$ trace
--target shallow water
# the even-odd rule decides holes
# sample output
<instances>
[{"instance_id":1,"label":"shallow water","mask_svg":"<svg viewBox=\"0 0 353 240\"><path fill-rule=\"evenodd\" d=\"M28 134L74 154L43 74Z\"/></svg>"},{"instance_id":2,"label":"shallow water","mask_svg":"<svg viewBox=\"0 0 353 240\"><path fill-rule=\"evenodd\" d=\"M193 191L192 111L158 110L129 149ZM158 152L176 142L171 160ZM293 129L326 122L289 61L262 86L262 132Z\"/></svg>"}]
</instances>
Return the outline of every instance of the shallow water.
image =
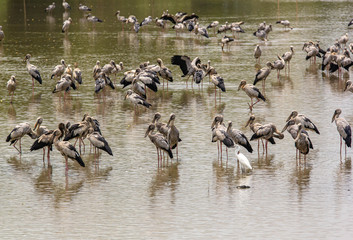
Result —
<instances>
[{"instance_id":1,"label":"shallow water","mask_svg":"<svg viewBox=\"0 0 353 240\"><path fill-rule=\"evenodd\" d=\"M237 237L251 239L333 239L349 239L352 234L352 187L351 148L340 164L339 137L335 125L331 121L334 110L339 107L348 121L353 123L352 94L343 91L344 81L351 77L346 72L340 81L336 75L327 76L319 70L319 65L305 61L305 54L301 50L303 43L310 40L319 40L324 49L346 32L352 14L347 2L281 1L278 8L277 1L189 1L174 3L162 1L137 1L128 3L118 1L85 1L94 10L93 14L103 19L104 23L92 27L77 9L78 2L69 1L73 8L70 15L74 21L66 38L61 32L63 13L60 1L50 17L42 10L49 4L42 1L25 1L6 1L1 8L0 22L6 35L5 41L0 44L0 73L1 79L0 128L0 150L3 154L0 163L0 214L1 218L0 231L3 239L181 239L232 239ZM243 91L236 91L241 80L253 81L257 66L253 57L253 48L259 43L263 50L261 68L268 61L276 61L276 55L288 51L290 44L294 46L295 54L292 60L290 73L281 72L279 82L274 71L266 81L266 103L258 103L253 111L260 123L275 123L281 130L292 109L305 114L317 125L321 135L309 132L314 148L307 157L306 164L296 165L294 142L288 133L274 145L269 145L269 156L258 155L256 142L251 142L255 153L241 152L249 158L254 169L251 173L241 174L234 159L234 151L230 149L228 165L224 150L222 164L218 160L216 144L211 142L211 124L214 116L219 113L250 138L252 133L245 125L250 115L247 103L249 99ZM101 122L103 134L113 150L114 158L102 152L98 163L86 144L86 152L82 156L87 166L83 168L70 161L68 176L65 176L65 160L55 149L51 158L52 168L42 163L42 151L29 152L32 140L25 136L22 141L23 151L22 157L3 140L17 123L28 122L33 126L37 116L43 116L45 126L54 129L60 121L73 123L81 120L84 112L94 116ZM175 81L169 84L169 91L160 91L149 98L153 108L135 113L133 107L124 100L125 91L118 85L115 91L108 89L104 94L95 95L91 71L97 59L106 64L111 59L124 62L125 70L135 69L143 61L154 62L159 56L173 72ZM221 52L220 35L204 39L185 32L177 36L170 26L163 32L151 24L136 34L126 27L123 32L114 15L119 8L122 15L135 14L139 20L149 15L158 16L166 9L173 13L178 11L195 12L200 16L201 25L206 25L215 19L221 22L245 21L243 34L232 44L229 52ZM155 148L143 134L156 111L161 113L164 123L173 111L176 115L176 123L182 138L179 148L179 161L173 160L158 169ZM197 56L205 63L208 59L225 80L227 92L215 103L213 86L206 78L202 90L186 88L179 68L170 64L170 57L176 54L185 54L193 58ZM51 94L56 82L49 78L52 69L62 58L69 63L78 62L83 74L83 84L65 100L58 94ZM44 79L43 85L36 84L32 95L31 80L22 61L27 52L33 56L31 63L38 67ZM262 21L274 24L267 43L261 42L251 34ZM12 106L4 86L13 73L19 81ZM284 18L291 21L294 29L288 32L273 22ZM238 185L249 185L250 189L237 189ZM117 84L123 76L118 73Z\"/></svg>"}]
</instances>

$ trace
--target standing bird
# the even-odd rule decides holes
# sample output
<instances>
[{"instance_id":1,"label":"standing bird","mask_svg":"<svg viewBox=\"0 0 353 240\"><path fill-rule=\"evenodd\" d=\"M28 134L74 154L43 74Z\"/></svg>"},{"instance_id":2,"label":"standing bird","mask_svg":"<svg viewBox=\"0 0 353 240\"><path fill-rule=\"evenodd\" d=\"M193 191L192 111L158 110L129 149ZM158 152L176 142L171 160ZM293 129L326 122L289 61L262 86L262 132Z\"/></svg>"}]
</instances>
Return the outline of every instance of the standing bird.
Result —
<instances>
[{"instance_id":1,"label":"standing bird","mask_svg":"<svg viewBox=\"0 0 353 240\"><path fill-rule=\"evenodd\" d=\"M71 10L71 6L69 5L70 4L65 1L67 0L63 0L62 5L64 7L65 11Z\"/></svg>"},{"instance_id":2,"label":"standing bird","mask_svg":"<svg viewBox=\"0 0 353 240\"><path fill-rule=\"evenodd\" d=\"M54 2L48 6L45 10L47 13L52 13L52 12L55 8L55 2Z\"/></svg>"},{"instance_id":3,"label":"standing bird","mask_svg":"<svg viewBox=\"0 0 353 240\"><path fill-rule=\"evenodd\" d=\"M68 31L71 23L72 23L72 20L70 16L68 19L63 22L62 31L62 33L66 33L66 35Z\"/></svg>"},{"instance_id":4,"label":"standing bird","mask_svg":"<svg viewBox=\"0 0 353 240\"><path fill-rule=\"evenodd\" d=\"M153 20L151 16L146 17L140 24L140 28L141 27L148 24L152 22L152 20Z\"/></svg>"},{"instance_id":5,"label":"standing bird","mask_svg":"<svg viewBox=\"0 0 353 240\"><path fill-rule=\"evenodd\" d=\"M176 148L176 149L177 161L178 159L178 143L182 141L179 136L179 130L175 127L174 123L175 119L175 115L173 112L170 116L170 118L167 125L168 129L167 136L167 140L171 150Z\"/></svg>"},{"instance_id":6,"label":"standing bird","mask_svg":"<svg viewBox=\"0 0 353 240\"><path fill-rule=\"evenodd\" d=\"M197 74L195 73L200 70L197 66L197 65L201 64L199 57L195 57L194 60L191 61L191 60L188 56L184 55L185 56L178 55L174 55L171 59L171 63L174 65L178 65L182 71L183 73L184 74L180 77L184 77L188 76L187 80L186 81L186 86L190 76L194 76L193 77ZM197 78L203 77L200 75L196 75L199 77ZM201 80L199 79L198 81L201 81L202 79Z\"/></svg>"},{"instance_id":7,"label":"standing bird","mask_svg":"<svg viewBox=\"0 0 353 240\"><path fill-rule=\"evenodd\" d=\"M222 47L221 45L222 51L223 52L225 44L227 47L229 51L230 49L229 43L234 41L234 38L228 37L229 36L225 36L221 39Z\"/></svg>"},{"instance_id":8,"label":"standing bird","mask_svg":"<svg viewBox=\"0 0 353 240\"><path fill-rule=\"evenodd\" d=\"M351 127L350 125L344 118L340 117L339 117L342 111L340 110L342 109L336 109L332 118L332 123L334 120L337 127L337 131L339 132L340 136L340 156L342 156L342 137L345 142L345 155L346 153L346 146L351 147L352 135Z\"/></svg>"},{"instance_id":9,"label":"standing bird","mask_svg":"<svg viewBox=\"0 0 353 240\"><path fill-rule=\"evenodd\" d=\"M85 164L76 149L70 142L66 141L59 141L59 137L60 139L63 135L65 133L61 130L55 130L53 135L52 137L55 148L61 153L61 155L65 157L65 164L66 166L65 171L67 176L68 168L68 158L75 160L79 163L80 166L85 167Z\"/></svg>"},{"instance_id":10,"label":"standing bird","mask_svg":"<svg viewBox=\"0 0 353 240\"><path fill-rule=\"evenodd\" d=\"M247 84L245 80L242 80L240 84L239 83L238 92L241 88L251 99L251 105L248 103L250 111L252 111L253 106L260 101L260 99L264 101L265 103L266 99L265 98L260 91L260 90L253 85L251 84ZM254 104L253 102L253 98L256 98L257 100Z\"/></svg>"},{"instance_id":11,"label":"standing bird","mask_svg":"<svg viewBox=\"0 0 353 240\"><path fill-rule=\"evenodd\" d=\"M92 15L89 13L86 17L87 21L94 23L99 22L104 22L102 20L97 17Z\"/></svg>"},{"instance_id":12,"label":"standing bird","mask_svg":"<svg viewBox=\"0 0 353 240\"><path fill-rule=\"evenodd\" d=\"M96 131L91 131L93 132L89 133L87 137L90 142L94 147L102 150L108 153L109 155L113 156L113 154L111 149L108 143L105 139L100 133Z\"/></svg>"},{"instance_id":13,"label":"standing bird","mask_svg":"<svg viewBox=\"0 0 353 240\"><path fill-rule=\"evenodd\" d=\"M145 134L145 138L146 137L148 136L150 140L155 146L157 150L158 168L159 166L160 159L162 162L162 150L168 153L169 157L172 159L173 159L173 155L167 140L166 139L162 134L158 133L153 134L154 128L155 130L155 126L154 124L150 124Z\"/></svg>"},{"instance_id":14,"label":"standing bird","mask_svg":"<svg viewBox=\"0 0 353 240\"><path fill-rule=\"evenodd\" d=\"M260 58L262 53L262 49L261 51L259 44L258 46L257 44L254 50L254 56L256 60L256 62L260 62Z\"/></svg>"},{"instance_id":15,"label":"standing bird","mask_svg":"<svg viewBox=\"0 0 353 240\"><path fill-rule=\"evenodd\" d=\"M274 61L273 65L272 63L272 68L277 70L277 78L279 81L279 75L281 70L284 69L285 65L285 61L284 60L281 56L277 55L278 59L279 60Z\"/></svg>"},{"instance_id":16,"label":"standing bird","mask_svg":"<svg viewBox=\"0 0 353 240\"><path fill-rule=\"evenodd\" d=\"M128 23L127 22L127 18L123 16L120 16L120 10L118 10L115 14L117 18L117 20L121 22L122 24L122 31L124 28L124 24Z\"/></svg>"},{"instance_id":17,"label":"standing bird","mask_svg":"<svg viewBox=\"0 0 353 240\"><path fill-rule=\"evenodd\" d=\"M290 27L290 22L287 20L279 20L281 21L276 21L276 24L280 24L284 26L286 30L287 26L288 27L291 29L292 29L294 28Z\"/></svg>"},{"instance_id":18,"label":"standing bird","mask_svg":"<svg viewBox=\"0 0 353 240\"><path fill-rule=\"evenodd\" d=\"M49 132L48 128L44 126L41 126L42 122L43 124L43 119L42 117L38 117L35 123L33 130L36 134L37 137L39 137L44 134L48 132Z\"/></svg>"},{"instance_id":19,"label":"standing bird","mask_svg":"<svg viewBox=\"0 0 353 240\"><path fill-rule=\"evenodd\" d=\"M338 40L338 42L341 46L342 45L346 46L347 41L348 43L349 38L348 37L348 33L345 33L345 34L341 36Z\"/></svg>"},{"instance_id":20,"label":"standing bird","mask_svg":"<svg viewBox=\"0 0 353 240\"><path fill-rule=\"evenodd\" d=\"M240 148L241 147L237 146L235 148L235 157L237 161L238 159L241 166L242 173L246 171L246 169L248 169L252 170L252 167L248 159L244 154L240 153Z\"/></svg>"},{"instance_id":21,"label":"standing bird","mask_svg":"<svg viewBox=\"0 0 353 240\"><path fill-rule=\"evenodd\" d=\"M257 82L262 81L262 89L265 90L265 81L271 72L272 67L272 63L271 62L267 62L266 65L267 66L262 68L256 73L254 83L255 86Z\"/></svg>"},{"instance_id":22,"label":"standing bird","mask_svg":"<svg viewBox=\"0 0 353 240\"><path fill-rule=\"evenodd\" d=\"M135 111L136 109L138 104L141 105L146 106L144 107L148 108L153 105L149 103L143 98L137 94L133 92L129 89L126 94L125 97L125 99L127 99L132 103L134 104Z\"/></svg>"},{"instance_id":23,"label":"standing bird","mask_svg":"<svg viewBox=\"0 0 353 240\"><path fill-rule=\"evenodd\" d=\"M167 81L167 90L168 88L168 81L173 82L173 79L171 70L168 69L163 63L162 59L158 58L157 61L158 64L160 69L159 69L158 73L163 79L163 89L164 87L164 79L168 80Z\"/></svg>"},{"instance_id":24,"label":"standing bird","mask_svg":"<svg viewBox=\"0 0 353 240\"><path fill-rule=\"evenodd\" d=\"M262 124L255 122L255 117L252 113L251 115L247 122L245 126L246 128L249 124L249 127L254 134L261 126L262 128ZM258 155L259 153L259 148L260 144L259 143L260 139L258 139ZM263 140L261 139L263 150L264 152L264 147Z\"/></svg>"},{"instance_id":25,"label":"standing bird","mask_svg":"<svg viewBox=\"0 0 353 240\"><path fill-rule=\"evenodd\" d=\"M71 76L67 74L65 74L56 84L56 85L52 93L56 93L61 91L65 91L65 95L66 95L66 91L67 93L70 89L70 87L76 90L76 86L72 80Z\"/></svg>"},{"instance_id":26,"label":"standing bird","mask_svg":"<svg viewBox=\"0 0 353 240\"><path fill-rule=\"evenodd\" d=\"M224 79L216 72L215 68L211 67L210 68L207 73L210 77L211 78L211 82L215 85L215 101L216 99L216 94L217 86L220 90L221 88L221 91L226 92L226 89L224 83ZM219 92L219 95L221 95L221 92Z\"/></svg>"},{"instance_id":27,"label":"standing bird","mask_svg":"<svg viewBox=\"0 0 353 240\"><path fill-rule=\"evenodd\" d=\"M314 149L313 148L313 146L308 134L307 133L304 129L302 124L300 122L298 125L298 130L296 138L294 139L296 148L299 152L299 163L300 161L301 154L304 154L304 161L306 161L306 156L309 152L310 148Z\"/></svg>"},{"instance_id":28,"label":"standing bird","mask_svg":"<svg viewBox=\"0 0 353 240\"><path fill-rule=\"evenodd\" d=\"M302 124L304 128L315 131L318 134L320 134L319 130L317 128L313 122L303 114L298 114L298 112L296 111L292 111L288 118L287 118L286 122L287 122L292 119L296 121L294 122L297 124L301 123Z\"/></svg>"},{"instance_id":29,"label":"standing bird","mask_svg":"<svg viewBox=\"0 0 353 240\"><path fill-rule=\"evenodd\" d=\"M21 123L15 126L15 127L6 138L6 142L10 142L10 145L14 144L13 145L13 146L20 154L22 153L21 148L21 138L27 134L29 136L33 139L35 139L37 136L30 126L29 123ZM16 146L16 145L19 140L19 150Z\"/></svg>"},{"instance_id":30,"label":"standing bird","mask_svg":"<svg viewBox=\"0 0 353 240\"><path fill-rule=\"evenodd\" d=\"M208 25L207 28L207 29L212 28L213 28L214 34L216 34L215 30L216 32L216 28L219 24L219 21L214 21Z\"/></svg>"},{"instance_id":31,"label":"standing bird","mask_svg":"<svg viewBox=\"0 0 353 240\"><path fill-rule=\"evenodd\" d=\"M87 6L80 3L79 6L79 10L83 12L87 12L92 11L91 8L90 8Z\"/></svg>"},{"instance_id":32,"label":"standing bird","mask_svg":"<svg viewBox=\"0 0 353 240\"><path fill-rule=\"evenodd\" d=\"M85 151L85 145L83 141L86 137L90 128L90 127L94 127L94 123L91 117L87 116L81 122L74 124L70 126L66 135L65 136L64 141L68 141L74 138L76 138L75 144L73 145L76 145L76 142L79 141L79 149L81 153L81 142L83 145Z\"/></svg>"},{"instance_id":33,"label":"standing bird","mask_svg":"<svg viewBox=\"0 0 353 240\"><path fill-rule=\"evenodd\" d=\"M309 146L312 150L313 148L313 146L311 140L310 140L308 132L303 129L303 125L301 123L296 124L294 119L292 119L288 121L284 127L281 132L283 133L286 130L292 137L295 140L297 137L300 129L299 128L299 124L302 126L301 134L305 134L306 135L309 142ZM296 158L297 160L298 151L298 147L296 150Z\"/></svg>"},{"instance_id":34,"label":"standing bird","mask_svg":"<svg viewBox=\"0 0 353 240\"><path fill-rule=\"evenodd\" d=\"M161 115L158 111L157 114L156 112L153 118L152 123L153 124L154 124L157 129L157 131L164 135L166 137L167 137L169 128L166 123L160 122L158 121L161 119Z\"/></svg>"},{"instance_id":35,"label":"standing bird","mask_svg":"<svg viewBox=\"0 0 353 240\"><path fill-rule=\"evenodd\" d=\"M221 161L222 159L222 142L225 146L226 144L227 159L228 161L228 148L233 148L234 146L234 142L227 132L227 129L223 123L223 116L221 115L217 115L214 119L211 126L212 132L212 142L217 142L217 144L218 154L220 151L221 155ZM219 141L219 145L218 143Z\"/></svg>"},{"instance_id":36,"label":"standing bird","mask_svg":"<svg viewBox=\"0 0 353 240\"><path fill-rule=\"evenodd\" d=\"M10 78L10 80L8 80L7 85L7 89L10 97L11 94L11 98L10 103L12 103L14 92L16 89L16 84L17 86L16 80L14 75L13 74Z\"/></svg>"},{"instance_id":37,"label":"standing bird","mask_svg":"<svg viewBox=\"0 0 353 240\"><path fill-rule=\"evenodd\" d=\"M37 67L31 64L30 65L30 61L31 55L29 54L28 53L25 57L26 65L28 73L31 75L32 79L32 88L34 91L34 79L38 81L41 85L42 83L42 79L40 75L40 73L37 69Z\"/></svg>"},{"instance_id":38,"label":"standing bird","mask_svg":"<svg viewBox=\"0 0 353 240\"><path fill-rule=\"evenodd\" d=\"M290 62L292 58L292 57L294 54L294 50L293 46L290 46L290 51L283 54L282 57L288 67L288 72L290 69Z\"/></svg>"},{"instance_id":39,"label":"standing bird","mask_svg":"<svg viewBox=\"0 0 353 240\"><path fill-rule=\"evenodd\" d=\"M227 130L228 135L231 137L235 144L237 144L243 146L248 152L252 153L253 151L253 150L247 138L244 133L237 129L232 128L232 122L230 121L228 121L228 125Z\"/></svg>"},{"instance_id":40,"label":"standing bird","mask_svg":"<svg viewBox=\"0 0 353 240\"><path fill-rule=\"evenodd\" d=\"M102 69L100 65L100 60L99 62L97 59L96 64L93 68L93 78L96 80L98 77L101 69Z\"/></svg>"},{"instance_id":41,"label":"standing bird","mask_svg":"<svg viewBox=\"0 0 353 240\"><path fill-rule=\"evenodd\" d=\"M32 151L37 150L42 148L43 150L43 161L44 163L45 153L45 147L47 147L47 155L48 165L50 165L50 151L52 151L52 147L53 141L54 130L52 130L45 133L38 137L32 145L30 149L30 151ZM64 132L66 129L65 125L64 123L60 123L58 126L58 129L61 130L61 128Z\"/></svg>"},{"instance_id":42,"label":"standing bird","mask_svg":"<svg viewBox=\"0 0 353 240\"><path fill-rule=\"evenodd\" d=\"M265 148L266 154L267 155L268 150L267 144L268 146L268 141L272 143L273 144L275 144L274 137L281 139L285 138L284 137L284 135L280 132L279 132L274 124L270 123L268 124L262 125L262 126L257 129L257 130L252 136L250 140L250 141L261 138L266 140L265 144Z\"/></svg>"},{"instance_id":43,"label":"standing bird","mask_svg":"<svg viewBox=\"0 0 353 240\"><path fill-rule=\"evenodd\" d=\"M75 69L74 67L73 74L73 79L79 83L80 84L82 84L82 75L81 71L78 67L78 65L75 61L74 65Z\"/></svg>"},{"instance_id":44,"label":"standing bird","mask_svg":"<svg viewBox=\"0 0 353 240\"><path fill-rule=\"evenodd\" d=\"M51 79L53 79L53 77L57 77L61 78L61 76L64 72L66 67L67 67L65 63L64 59L61 59L61 64L55 66L52 72Z\"/></svg>"}]
</instances>

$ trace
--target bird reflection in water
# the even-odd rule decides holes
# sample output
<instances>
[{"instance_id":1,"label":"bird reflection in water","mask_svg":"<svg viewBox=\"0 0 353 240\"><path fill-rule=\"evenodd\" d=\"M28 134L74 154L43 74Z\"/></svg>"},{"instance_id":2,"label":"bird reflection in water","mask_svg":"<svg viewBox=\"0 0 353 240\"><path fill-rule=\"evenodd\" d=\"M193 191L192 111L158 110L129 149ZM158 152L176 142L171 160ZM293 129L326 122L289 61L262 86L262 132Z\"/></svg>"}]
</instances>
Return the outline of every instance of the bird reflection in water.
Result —
<instances>
[{"instance_id":1,"label":"bird reflection in water","mask_svg":"<svg viewBox=\"0 0 353 240\"><path fill-rule=\"evenodd\" d=\"M13 104L11 104L13 103L9 104L7 113L8 115L8 119L15 120L16 120L16 111Z\"/></svg>"},{"instance_id":2,"label":"bird reflection in water","mask_svg":"<svg viewBox=\"0 0 353 240\"><path fill-rule=\"evenodd\" d=\"M69 39L67 33L63 39L63 45L64 51L64 55L66 55L70 56L71 54L71 43Z\"/></svg>"},{"instance_id":3,"label":"bird reflection in water","mask_svg":"<svg viewBox=\"0 0 353 240\"><path fill-rule=\"evenodd\" d=\"M178 167L180 163L178 162L172 162L170 165L156 170L156 173L151 182L149 187L150 197L155 197L159 191L163 190L164 188L169 187L171 192L172 198L175 199L175 194L177 187L179 184L179 172Z\"/></svg>"}]
</instances>

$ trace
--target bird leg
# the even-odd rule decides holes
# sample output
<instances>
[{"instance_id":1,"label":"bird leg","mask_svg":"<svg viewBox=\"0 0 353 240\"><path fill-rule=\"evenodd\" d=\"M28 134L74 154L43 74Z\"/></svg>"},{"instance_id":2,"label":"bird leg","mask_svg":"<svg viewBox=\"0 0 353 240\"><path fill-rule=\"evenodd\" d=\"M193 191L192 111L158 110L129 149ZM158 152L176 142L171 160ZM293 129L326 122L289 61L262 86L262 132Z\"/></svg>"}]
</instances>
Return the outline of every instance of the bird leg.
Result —
<instances>
[{"instance_id":1,"label":"bird leg","mask_svg":"<svg viewBox=\"0 0 353 240\"><path fill-rule=\"evenodd\" d=\"M69 174L68 173L68 158L69 157L65 156L65 164L66 162L65 175Z\"/></svg>"},{"instance_id":2,"label":"bird leg","mask_svg":"<svg viewBox=\"0 0 353 240\"><path fill-rule=\"evenodd\" d=\"M340 159L342 163L342 136L340 139Z\"/></svg>"},{"instance_id":3,"label":"bird leg","mask_svg":"<svg viewBox=\"0 0 353 240\"><path fill-rule=\"evenodd\" d=\"M16 140L13 146L21 155L21 151L15 146L17 144L18 140Z\"/></svg>"},{"instance_id":4,"label":"bird leg","mask_svg":"<svg viewBox=\"0 0 353 240\"><path fill-rule=\"evenodd\" d=\"M48 168L50 165L50 148L48 145L47 149L48 147L47 152L47 156Z\"/></svg>"},{"instance_id":5,"label":"bird leg","mask_svg":"<svg viewBox=\"0 0 353 240\"><path fill-rule=\"evenodd\" d=\"M178 162L178 146L176 146L176 150L177 160Z\"/></svg>"},{"instance_id":6,"label":"bird leg","mask_svg":"<svg viewBox=\"0 0 353 240\"><path fill-rule=\"evenodd\" d=\"M43 162L44 164L45 156L45 147L43 147Z\"/></svg>"}]
</instances>

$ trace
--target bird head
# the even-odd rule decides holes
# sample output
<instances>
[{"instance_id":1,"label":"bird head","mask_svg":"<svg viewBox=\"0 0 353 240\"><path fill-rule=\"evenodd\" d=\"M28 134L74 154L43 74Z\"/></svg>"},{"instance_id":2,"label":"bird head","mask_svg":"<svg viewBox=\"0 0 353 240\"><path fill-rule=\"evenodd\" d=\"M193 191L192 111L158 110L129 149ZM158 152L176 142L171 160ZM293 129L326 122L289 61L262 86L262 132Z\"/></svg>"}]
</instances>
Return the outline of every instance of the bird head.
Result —
<instances>
[{"instance_id":1,"label":"bird head","mask_svg":"<svg viewBox=\"0 0 353 240\"><path fill-rule=\"evenodd\" d=\"M238 91L246 85L246 81L244 80L242 80L239 85L238 87Z\"/></svg>"},{"instance_id":2,"label":"bird head","mask_svg":"<svg viewBox=\"0 0 353 240\"><path fill-rule=\"evenodd\" d=\"M330 122L333 122L337 116L338 118L341 113L342 112L341 109L336 109L332 118L332 121Z\"/></svg>"}]
</instances>

